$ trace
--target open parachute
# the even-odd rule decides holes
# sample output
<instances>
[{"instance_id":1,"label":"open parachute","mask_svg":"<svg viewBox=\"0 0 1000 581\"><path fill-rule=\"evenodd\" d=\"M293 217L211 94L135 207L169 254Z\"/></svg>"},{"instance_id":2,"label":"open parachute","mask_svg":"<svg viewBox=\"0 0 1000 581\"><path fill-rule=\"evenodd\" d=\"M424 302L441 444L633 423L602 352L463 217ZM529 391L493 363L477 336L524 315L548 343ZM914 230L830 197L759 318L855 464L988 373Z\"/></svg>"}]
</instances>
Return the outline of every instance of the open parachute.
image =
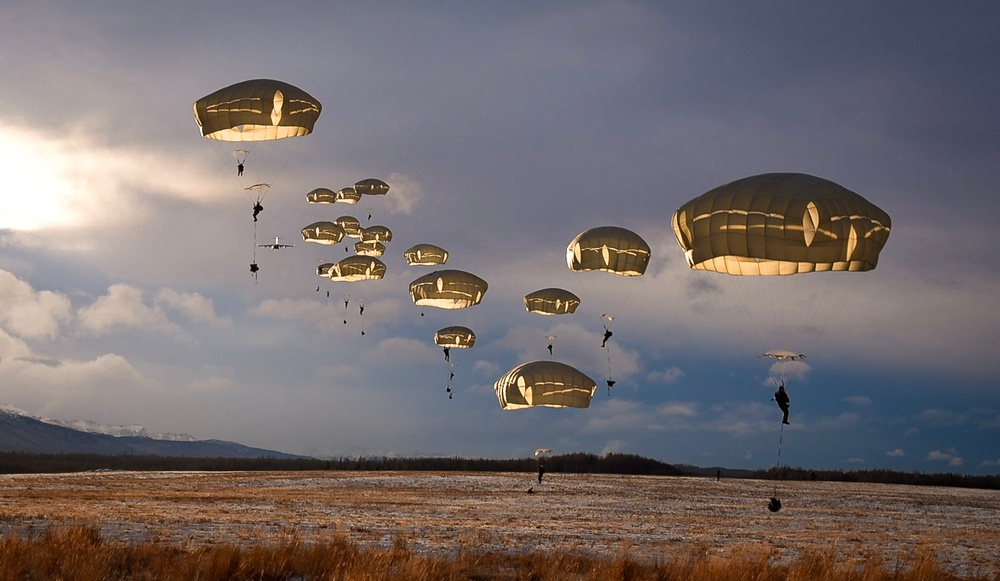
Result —
<instances>
[{"instance_id":1,"label":"open parachute","mask_svg":"<svg viewBox=\"0 0 1000 581\"><path fill-rule=\"evenodd\" d=\"M569 365L555 361L535 361L522 364L512 369L497 380L494 387L501 408L505 410L514 410L538 406L562 408L566 407L581 408L588 408L596 389L596 381Z\"/></svg>"},{"instance_id":2,"label":"open parachute","mask_svg":"<svg viewBox=\"0 0 1000 581\"><path fill-rule=\"evenodd\" d=\"M887 213L861 196L829 180L801 173L772 173L747 177L713 189L681 206L673 215L672 228L691 268L735 275L763 276L786 275L819 271L869 271L877 266L879 255L889 236L891 221Z\"/></svg>"}]
</instances>

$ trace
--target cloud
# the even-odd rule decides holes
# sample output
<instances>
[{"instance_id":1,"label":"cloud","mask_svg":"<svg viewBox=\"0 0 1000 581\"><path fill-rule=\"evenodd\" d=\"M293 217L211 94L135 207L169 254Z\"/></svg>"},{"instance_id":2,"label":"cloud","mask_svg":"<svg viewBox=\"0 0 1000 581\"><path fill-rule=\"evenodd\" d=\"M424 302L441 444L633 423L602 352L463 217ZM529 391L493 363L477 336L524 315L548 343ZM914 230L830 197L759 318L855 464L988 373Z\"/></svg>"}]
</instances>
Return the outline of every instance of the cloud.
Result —
<instances>
[{"instance_id":1,"label":"cloud","mask_svg":"<svg viewBox=\"0 0 1000 581\"><path fill-rule=\"evenodd\" d=\"M929 452L925 460L930 461L943 461L947 462L949 466L957 467L963 465L964 462L962 458L958 456L955 450L953 449L944 452L936 450Z\"/></svg>"},{"instance_id":2,"label":"cloud","mask_svg":"<svg viewBox=\"0 0 1000 581\"><path fill-rule=\"evenodd\" d=\"M7 333L4 329L0 328L0 361L7 359L16 359L30 357L32 352L25 342L18 338L14 337Z\"/></svg>"},{"instance_id":3,"label":"cloud","mask_svg":"<svg viewBox=\"0 0 1000 581\"><path fill-rule=\"evenodd\" d=\"M35 292L32 286L6 270L0 270L0 325L16 335L29 339L54 337L59 333L60 325L71 319L71 304L68 298L63 295L48 291Z\"/></svg>"},{"instance_id":4,"label":"cloud","mask_svg":"<svg viewBox=\"0 0 1000 581\"><path fill-rule=\"evenodd\" d=\"M191 321L218 324L224 322L214 313L214 305L212 300L198 293L184 293L170 289L163 289L156 295L156 302L167 306L174 310L183 314Z\"/></svg>"},{"instance_id":5,"label":"cloud","mask_svg":"<svg viewBox=\"0 0 1000 581\"><path fill-rule=\"evenodd\" d=\"M668 384L672 383L682 376L683 372L677 367L672 367L662 371L653 371L648 374L645 380L650 383L661 383Z\"/></svg>"},{"instance_id":6,"label":"cloud","mask_svg":"<svg viewBox=\"0 0 1000 581\"><path fill-rule=\"evenodd\" d=\"M394 337L379 341L377 345L364 353L364 358L368 361L397 364L407 362L436 362L443 359L440 351L430 346L427 342L403 337Z\"/></svg>"},{"instance_id":7,"label":"cloud","mask_svg":"<svg viewBox=\"0 0 1000 581\"><path fill-rule=\"evenodd\" d=\"M844 401L852 404L859 407L866 407L872 405L872 398L865 396L849 396L844 398Z\"/></svg>"},{"instance_id":8,"label":"cloud","mask_svg":"<svg viewBox=\"0 0 1000 581\"><path fill-rule=\"evenodd\" d=\"M321 332L330 333L342 326L344 318L342 308L329 301L319 301L307 299L267 299L254 308L250 309L250 313L261 317L305 323Z\"/></svg>"},{"instance_id":9,"label":"cloud","mask_svg":"<svg viewBox=\"0 0 1000 581\"><path fill-rule=\"evenodd\" d=\"M109 287L107 294L99 298L90 305L79 310L77 316L78 326L82 331L98 335L106 333L115 328L126 328L147 329L173 333L179 331L178 327L169 321L164 312L158 307L147 306L143 301L143 294L141 290L126 284L116 284Z\"/></svg>"},{"instance_id":10,"label":"cloud","mask_svg":"<svg viewBox=\"0 0 1000 581\"><path fill-rule=\"evenodd\" d=\"M903 449L897 448L886 452L885 451L885 455L889 457L904 457L905 453Z\"/></svg>"},{"instance_id":11,"label":"cloud","mask_svg":"<svg viewBox=\"0 0 1000 581\"><path fill-rule=\"evenodd\" d=\"M851 464L863 464L865 461L865 459L861 457L853 457L846 459L845 462Z\"/></svg>"},{"instance_id":12,"label":"cloud","mask_svg":"<svg viewBox=\"0 0 1000 581\"><path fill-rule=\"evenodd\" d=\"M980 463L979 467L991 467L1000 466L1000 459L996 459L998 460L986 460L981 463Z\"/></svg>"},{"instance_id":13,"label":"cloud","mask_svg":"<svg viewBox=\"0 0 1000 581\"><path fill-rule=\"evenodd\" d=\"M386 180L390 187L390 193L386 197L386 201L391 213L409 215L424 197L423 188L417 180L404 174L398 173L391 173Z\"/></svg>"}]
</instances>

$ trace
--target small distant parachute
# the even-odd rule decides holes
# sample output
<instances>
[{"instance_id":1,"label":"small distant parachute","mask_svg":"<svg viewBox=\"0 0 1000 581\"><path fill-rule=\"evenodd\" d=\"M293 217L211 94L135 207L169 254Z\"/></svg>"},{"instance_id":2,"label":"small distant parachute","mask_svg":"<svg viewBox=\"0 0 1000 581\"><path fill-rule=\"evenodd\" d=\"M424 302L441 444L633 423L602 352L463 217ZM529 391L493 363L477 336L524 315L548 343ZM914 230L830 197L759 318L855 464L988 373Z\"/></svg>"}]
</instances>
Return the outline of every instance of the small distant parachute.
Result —
<instances>
[{"instance_id":1,"label":"small distant parachute","mask_svg":"<svg viewBox=\"0 0 1000 581\"><path fill-rule=\"evenodd\" d=\"M423 276L411 282L409 289L411 297L416 306L427 306L445 309L458 309L470 307L479 304L488 288L487 282L475 275L464 271L456 270L440 270Z\"/></svg>"},{"instance_id":2,"label":"small distant parachute","mask_svg":"<svg viewBox=\"0 0 1000 581\"><path fill-rule=\"evenodd\" d=\"M361 226L359 220L353 216L345 215L334 220L334 222L344 230L346 236L361 239Z\"/></svg>"},{"instance_id":3,"label":"small distant parachute","mask_svg":"<svg viewBox=\"0 0 1000 581\"><path fill-rule=\"evenodd\" d=\"M366 195L386 195L391 187L387 183L379 179L373 178L367 178L356 183L354 186L355 191L359 194Z\"/></svg>"},{"instance_id":4,"label":"small distant parachute","mask_svg":"<svg viewBox=\"0 0 1000 581\"><path fill-rule=\"evenodd\" d=\"M302 228L301 233L303 240L307 242L312 242L325 245L334 245L339 243L344 237L346 233L344 229L336 223L327 221L319 221Z\"/></svg>"},{"instance_id":5,"label":"small distant parachute","mask_svg":"<svg viewBox=\"0 0 1000 581\"><path fill-rule=\"evenodd\" d=\"M354 255L343 259L332 266L329 270L329 278L336 282L356 282L382 279L386 271L386 265L378 258Z\"/></svg>"},{"instance_id":6,"label":"small distant parachute","mask_svg":"<svg viewBox=\"0 0 1000 581\"><path fill-rule=\"evenodd\" d=\"M603 226L587 230L576 236L567 248L567 264L570 270L577 272L599 271L611 273L627 277L640 276L645 273L650 257L650 247L639 235L627 229L614 226Z\"/></svg>"},{"instance_id":7,"label":"small distant parachute","mask_svg":"<svg viewBox=\"0 0 1000 581\"><path fill-rule=\"evenodd\" d=\"M806 355L788 350L773 350L759 354L758 357L763 358L765 357L779 361L793 361L807 358Z\"/></svg>"},{"instance_id":8,"label":"small distant parachute","mask_svg":"<svg viewBox=\"0 0 1000 581\"><path fill-rule=\"evenodd\" d=\"M494 385L501 408L505 410L514 410L538 406L562 408L563 407L588 408L597 388L596 381L569 365L554 361L534 361L517 366L502 376Z\"/></svg>"},{"instance_id":9,"label":"small distant parachute","mask_svg":"<svg viewBox=\"0 0 1000 581\"><path fill-rule=\"evenodd\" d=\"M524 297L524 304L527 311L533 313L544 315L570 314L575 312L581 301L578 296L571 292L560 288L546 288L530 293Z\"/></svg>"},{"instance_id":10,"label":"small distant parachute","mask_svg":"<svg viewBox=\"0 0 1000 581\"><path fill-rule=\"evenodd\" d=\"M534 456L537 457L544 454L548 454L552 453L552 450L548 448L539 448L534 451Z\"/></svg>"},{"instance_id":11,"label":"small distant parachute","mask_svg":"<svg viewBox=\"0 0 1000 581\"><path fill-rule=\"evenodd\" d=\"M374 225L362 228L360 233L362 241L376 241L386 243L391 242L392 238L392 232L388 227L381 225Z\"/></svg>"},{"instance_id":12,"label":"small distant parachute","mask_svg":"<svg viewBox=\"0 0 1000 581\"><path fill-rule=\"evenodd\" d=\"M354 249L356 254L364 256L382 257L386 250L386 246L377 240L366 240L362 239L362 240L354 244Z\"/></svg>"},{"instance_id":13,"label":"small distant parachute","mask_svg":"<svg viewBox=\"0 0 1000 581\"><path fill-rule=\"evenodd\" d=\"M323 187L314 189L306 194L307 203L314 204L331 204L336 202L336 193L329 189Z\"/></svg>"},{"instance_id":14,"label":"small distant parachute","mask_svg":"<svg viewBox=\"0 0 1000 581\"><path fill-rule=\"evenodd\" d=\"M476 340L476 334L470 329L463 326L450 326L441 329L435 332L434 339L436 345L442 347L460 349L468 349L474 347Z\"/></svg>"},{"instance_id":15,"label":"small distant parachute","mask_svg":"<svg viewBox=\"0 0 1000 581\"><path fill-rule=\"evenodd\" d=\"M404 252L404 257L408 265L413 266L429 266L445 264L448 258L448 252L444 249L436 245L423 243L415 245L411 247Z\"/></svg>"}]
</instances>

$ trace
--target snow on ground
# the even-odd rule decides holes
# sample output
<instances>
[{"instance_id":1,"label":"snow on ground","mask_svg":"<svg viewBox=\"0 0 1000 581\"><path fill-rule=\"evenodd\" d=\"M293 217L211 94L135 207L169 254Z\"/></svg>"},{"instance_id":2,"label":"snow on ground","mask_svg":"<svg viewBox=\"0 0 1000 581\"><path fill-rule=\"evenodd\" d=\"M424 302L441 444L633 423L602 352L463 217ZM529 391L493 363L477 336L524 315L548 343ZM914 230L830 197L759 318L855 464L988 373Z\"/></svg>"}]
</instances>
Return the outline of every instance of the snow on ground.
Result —
<instances>
[{"instance_id":1,"label":"snow on ground","mask_svg":"<svg viewBox=\"0 0 1000 581\"><path fill-rule=\"evenodd\" d=\"M776 482L755 480L548 473L540 486L530 473L342 472L107 472L54 475L13 475L0 477L0 531L35 531L47 525L97 524L105 535L114 539L193 543L254 542L295 534L307 542L342 537L361 543L387 547L400 538L415 550L447 554L463 549L526 551L569 550L610 557L625 551L638 558L662 558L692 550L728 554L740 551L768 551L776 561L789 560L809 551L835 551L847 560L881 556L889 566L910 561L921 550L931 550L945 570L961 575L1000 575L1000 491L893 485L822 482ZM770 496L780 497L783 509L774 514L765 507Z\"/></svg>"}]
</instances>

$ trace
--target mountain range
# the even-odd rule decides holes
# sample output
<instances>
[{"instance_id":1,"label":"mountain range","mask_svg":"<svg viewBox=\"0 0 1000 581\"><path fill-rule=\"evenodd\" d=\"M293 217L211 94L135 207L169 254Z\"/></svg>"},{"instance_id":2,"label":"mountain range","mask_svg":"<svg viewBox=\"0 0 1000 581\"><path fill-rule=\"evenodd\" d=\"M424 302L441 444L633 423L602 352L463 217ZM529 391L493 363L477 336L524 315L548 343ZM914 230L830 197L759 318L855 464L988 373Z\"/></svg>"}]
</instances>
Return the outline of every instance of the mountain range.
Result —
<instances>
[{"instance_id":1,"label":"mountain range","mask_svg":"<svg viewBox=\"0 0 1000 581\"><path fill-rule=\"evenodd\" d=\"M34 417L16 408L0 405L0 452L19 452L45 454L69 454L86 453L106 455L139 455L202 458L274 458L287 459L301 457L283 452L246 446L238 443L220 440L198 440L188 434L150 434L141 425L108 426L87 420L63 421Z\"/></svg>"}]
</instances>

